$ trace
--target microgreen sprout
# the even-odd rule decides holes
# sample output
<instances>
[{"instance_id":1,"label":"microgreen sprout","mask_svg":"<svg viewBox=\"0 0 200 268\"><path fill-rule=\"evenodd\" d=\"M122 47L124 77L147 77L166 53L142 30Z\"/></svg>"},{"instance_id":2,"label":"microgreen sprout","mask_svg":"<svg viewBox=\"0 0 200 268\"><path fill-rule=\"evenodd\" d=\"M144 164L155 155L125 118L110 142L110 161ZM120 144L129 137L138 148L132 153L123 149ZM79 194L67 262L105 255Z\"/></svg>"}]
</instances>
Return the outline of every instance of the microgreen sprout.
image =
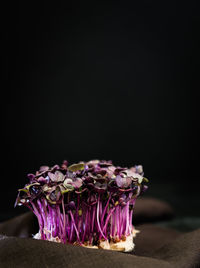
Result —
<instances>
[{"instance_id":1,"label":"microgreen sprout","mask_svg":"<svg viewBox=\"0 0 200 268\"><path fill-rule=\"evenodd\" d=\"M114 166L111 161L100 160L93 160L86 162L82 162L68 166L66 159L60 166L56 165L52 167L43 166L34 174L28 174L29 183L23 188L19 189L15 205L23 205L27 207L34 213L38 220L39 226L39 232L34 237L39 239L67 243L89 247L125 251L129 251L133 249L133 238L137 232L132 224L133 210L137 197L149 187L143 184L149 181L143 177L143 170L141 165L128 168L122 168L118 166Z\"/></svg>"}]
</instances>

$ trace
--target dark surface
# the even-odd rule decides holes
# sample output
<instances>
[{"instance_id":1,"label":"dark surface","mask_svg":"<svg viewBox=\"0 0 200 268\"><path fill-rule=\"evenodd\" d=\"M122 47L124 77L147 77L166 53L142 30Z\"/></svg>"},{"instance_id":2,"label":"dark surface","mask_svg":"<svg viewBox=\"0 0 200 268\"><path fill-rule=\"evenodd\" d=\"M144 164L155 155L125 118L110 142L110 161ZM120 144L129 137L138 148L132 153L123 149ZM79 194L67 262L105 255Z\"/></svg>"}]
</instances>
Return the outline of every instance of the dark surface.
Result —
<instances>
[{"instance_id":1,"label":"dark surface","mask_svg":"<svg viewBox=\"0 0 200 268\"><path fill-rule=\"evenodd\" d=\"M34 171L44 164L52 165L65 159L71 162L95 158L112 159L116 165L129 166L136 164L143 164L146 177L150 178L150 186L147 195L163 199L173 205L176 215L180 217L199 217L199 166L198 98L199 72L199 31L200 21L197 1L132 1L94 2L90 5L83 2L48 3L41 0L39 6L30 2L16 1L11 5L7 1L2 8L4 48L2 50L2 89L5 93L1 96L2 119L1 123L2 129L1 169L0 220L7 219L22 212L22 208L12 209L18 189L26 183L26 174Z\"/></svg>"},{"instance_id":2,"label":"dark surface","mask_svg":"<svg viewBox=\"0 0 200 268\"><path fill-rule=\"evenodd\" d=\"M169 239L169 232L171 236L173 235L169 230L163 235L162 231L163 230L151 229L153 235L160 232L162 233L157 238L162 239L167 237L169 243L165 244L160 239L159 248L158 250L155 246L153 254L151 246L149 248L151 253L149 257L146 251L144 255L128 254L103 250L97 250L68 245L64 245L53 242L39 241L25 238L5 237L0 236L0 244L1 252L0 261L1 267L39 267L85 267L109 267L113 266L118 267L134 267L143 268L147 267L152 268L194 268L199 267L200 263L199 253L200 247L200 231L199 229L190 233L179 235L176 239L174 234L174 236ZM143 249L143 245L141 245L141 249Z\"/></svg>"}]
</instances>

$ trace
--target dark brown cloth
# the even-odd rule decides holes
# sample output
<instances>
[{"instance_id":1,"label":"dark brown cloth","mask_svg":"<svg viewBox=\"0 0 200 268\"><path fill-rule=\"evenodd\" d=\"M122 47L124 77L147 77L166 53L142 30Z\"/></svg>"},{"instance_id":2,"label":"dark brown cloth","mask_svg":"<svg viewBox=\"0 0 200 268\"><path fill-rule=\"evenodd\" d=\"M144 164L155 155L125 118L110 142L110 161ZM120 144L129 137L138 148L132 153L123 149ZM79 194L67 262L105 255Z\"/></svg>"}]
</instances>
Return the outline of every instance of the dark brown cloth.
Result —
<instances>
[{"instance_id":1,"label":"dark brown cloth","mask_svg":"<svg viewBox=\"0 0 200 268\"><path fill-rule=\"evenodd\" d=\"M134 223L143 223L136 226L140 231L134 241L136 245L134 251L129 254L104 250L89 249L77 246L65 245L53 242L37 240L31 238L32 234L36 233L38 229L37 221L32 213L26 213L0 224L0 259L0 267L92 267L143 267L148 268L155 267L168 267L185 268L200 267L200 229L194 231L189 233L179 233L178 231L166 228L162 228L145 222L155 221L172 217L173 211L169 205L161 201L146 198L144 199L139 199L136 205L134 219Z\"/></svg>"}]
</instances>

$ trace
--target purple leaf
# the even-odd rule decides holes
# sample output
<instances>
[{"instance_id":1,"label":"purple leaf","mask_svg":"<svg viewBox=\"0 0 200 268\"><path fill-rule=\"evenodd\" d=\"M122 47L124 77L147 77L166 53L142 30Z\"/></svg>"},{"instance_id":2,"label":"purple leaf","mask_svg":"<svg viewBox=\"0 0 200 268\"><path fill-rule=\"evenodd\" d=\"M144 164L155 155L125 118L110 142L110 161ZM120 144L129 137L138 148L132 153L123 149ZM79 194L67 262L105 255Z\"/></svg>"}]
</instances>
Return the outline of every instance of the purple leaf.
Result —
<instances>
[{"instance_id":1,"label":"purple leaf","mask_svg":"<svg viewBox=\"0 0 200 268\"><path fill-rule=\"evenodd\" d=\"M54 172L56 173L48 172L48 175L51 180L51 181L56 182L62 182L63 181L65 176L59 171Z\"/></svg>"},{"instance_id":2,"label":"purple leaf","mask_svg":"<svg viewBox=\"0 0 200 268\"><path fill-rule=\"evenodd\" d=\"M77 179L73 180L72 185L75 186L73 187L77 189L81 187L83 183L81 178L75 178Z\"/></svg>"},{"instance_id":3,"label":"purple leaf","mask_svg":"<svg viewBox=\"0 0 200 268\"><path fill-rule=\"evenodd\" d=\"M122 177L119 175L117 175L116 178L116 183L118 187L122 188L126 188L130 186L132 182L132 179L129 177Z\"/></svg>"},{"instance_id":4,"label":"purple leaf","mask_svg":"<svg viewBox=\"0 0 200 268\"><path fill-rule=\"evenodd\" d=\"M30 173L30 174L27 175L28 179L31 180L35 178L35 175Z\"/></svg>"},{"instance_id":5,"label":"purple leaf","mask_svg":"<svg viewBox=\"0 0 200 268\"><path fill-rule=\"evenodd\" d=\"M49 166L41 166L39 170L39 172L49 171L47 170L49 170Z\"/></svg>"}]
</instances>

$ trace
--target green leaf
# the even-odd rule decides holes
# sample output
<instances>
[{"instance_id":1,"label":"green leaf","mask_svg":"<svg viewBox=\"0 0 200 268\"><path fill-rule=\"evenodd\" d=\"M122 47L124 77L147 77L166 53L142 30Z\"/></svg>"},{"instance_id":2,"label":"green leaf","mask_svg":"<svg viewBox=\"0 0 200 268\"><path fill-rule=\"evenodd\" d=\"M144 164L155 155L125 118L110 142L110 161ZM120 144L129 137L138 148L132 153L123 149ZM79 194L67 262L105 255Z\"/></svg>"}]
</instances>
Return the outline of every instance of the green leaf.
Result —
<instances>
[{"instance_id":1,"label":"green leaf","mask_svg":"<svg viewBox=\"0 0 200 268\"><path fill-rule=\"evenodd\" d=\"M36 185L40 185L40 183L36 183L38 182L30 184L25 187L27 190L28 191L30 190L28 189L32 186Z\"/></svg>"},{"instance_id":2,"label":"green leaf","mask_svg":"<svg viewBox=\"0 0 200 268\"><path fill-rule=\"evenodd\" d=\"M70 184L65 184L63 188L64 188L66 189L62 189L61 192L62 194L66 193L70 191L73 191L74 189L74 187Z\"/></svg>"},{"instance_id":3,"label":"green leaf","mask_svg":"<svg viewBox=\"0 0 200 268\"><path fill-rule=\"evenodd\" d=\"M82 163L78 163L80 164L74 164L69 166L68 169L69 171L74 172L81 170L84 170L85 165Z\"/></svg>"},{"instance_id":4,"label":"green leaf","mask_svg":"<svg viewBox=\"0 0 200 268\"><path fill-rule=\"evenodd\" d=\"M63 194L64 194L68 192L73 191L73 188L69 188L60 192Z\"/></svg>"},{"instance_id":5,"label":"green leaf","mask_svg":"<svg viewBox=\"0 0 200 268\"><path fill-rule=\"evenodd\" d=\"M143 177L138 177L138 183L141 184L143 180Z\"/></svg>"},{"instance_id":6,"label":"green leaf","mask_svg":"<svg viewBox=\"0 0 200 268\"><path fill-rule=\"evenodd\" d=\"M50 203L52 204L56 204L56 201L52 201L50 198L50 195L46 195L46 197L49 202Z\"/></svg>"},{"instance_id":7,"label":"green leaf","mask_svg":"<svg viewBox=\"0 0 200 268\"><path fill-rule=\"evenodd\" d=\"M63 183L63 187L68 188L72 187L72 179L68 178L67 177Z\"/></svg>"},{"instance_id":8,"label":"green leaf","mask_svg":"<svg viewBox=\"0 0 200 268\"><path fill-rule=\"evenodd\" d=\"M147 178L143 177L143 181L145 182L149 182L149 180Z\"/></svg>"},{"instance_id":9,"label":"green leaf","mask_svg":"<svg viewBox=\"0 0 200 268\"><path fill-rule=\"evenodd\" d=\"M22 191L26 193L28 192L28 189L22 188L23 189L18 189L19 192Z\"/></svg>"}]
</instances>

